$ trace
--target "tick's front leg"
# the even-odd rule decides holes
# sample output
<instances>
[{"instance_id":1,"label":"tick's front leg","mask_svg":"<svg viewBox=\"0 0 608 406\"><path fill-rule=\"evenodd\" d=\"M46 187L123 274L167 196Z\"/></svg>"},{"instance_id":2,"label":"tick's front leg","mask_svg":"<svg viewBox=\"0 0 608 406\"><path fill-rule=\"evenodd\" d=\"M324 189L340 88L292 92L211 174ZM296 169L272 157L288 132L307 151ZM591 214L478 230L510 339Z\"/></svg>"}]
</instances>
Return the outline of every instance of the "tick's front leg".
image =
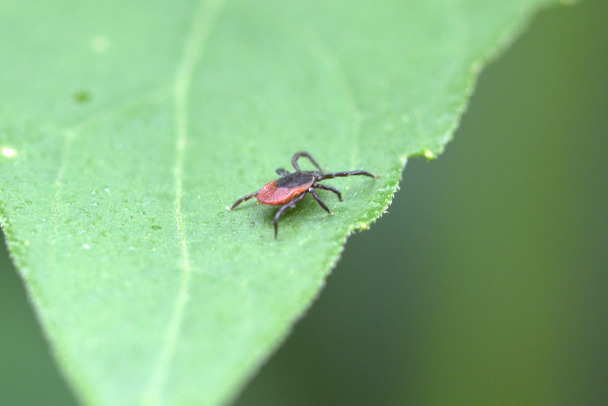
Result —
<instances>
[{"instance_id":1,"label":"tick's front leg","mask_svg":"<svg viewBox=\"0 0 608 406\"><path fill-rule=\"evenodd\" d=\"M242 197L235 202L231 207L226 206L228 210L232 210L236 208L239 204L256 196L260 191L259 190L255 192Z\"/></svg>"}]
</instances>

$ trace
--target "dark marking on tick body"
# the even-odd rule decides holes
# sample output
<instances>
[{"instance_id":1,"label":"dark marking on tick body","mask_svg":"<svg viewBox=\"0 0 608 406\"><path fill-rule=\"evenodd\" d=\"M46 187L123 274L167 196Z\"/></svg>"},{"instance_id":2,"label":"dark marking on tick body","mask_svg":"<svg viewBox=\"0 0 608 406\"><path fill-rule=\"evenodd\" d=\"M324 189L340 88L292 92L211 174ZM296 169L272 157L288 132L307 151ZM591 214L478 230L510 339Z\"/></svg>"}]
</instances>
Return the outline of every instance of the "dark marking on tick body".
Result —
<instances>
[{"instance_id":1,"label":"dark marking on tick body","mask_svg":"<svg viewBox=\"0 0 608 406\"><path fill-rule=\"evenodd\" d=\"M288 174L276 180L276 186L280 188L292 188L302 186L306 184L311 184L314 180L314 172L293 172L295 173Z\"/></svg>"},{"instance_id":2,"label":"dark marking on tick body","mask_svg":"<svg viewBox=\"0 0 608 406\"><path fill-rule=\"evenodd\" d=\"M330 214L333 214L318 195L315 189L321 189L330 191L336 194L341 202L342 198L340 191L330 186L317 183L324 180L333 178L360 175L376 178L377 177L368 172L360 170L328 173L323 173L323 170L314 158L308 152L297 152L292 158L292 164L297 172L291 173L282 168L276 170L280 178L265 185L262 189L242 197L235 202L228 210L233 210L241 203L254 197L261 203L269 205L281 205L274 218L274 222L275 240L278 235L278 221L280 217L287 209L295 207L296 203L301 201L309 192L322 208ZM307 158L319 169L319 172L309 171L302 171L297 163L298 159L303 156Z\"/></svg>"}]
</instances>

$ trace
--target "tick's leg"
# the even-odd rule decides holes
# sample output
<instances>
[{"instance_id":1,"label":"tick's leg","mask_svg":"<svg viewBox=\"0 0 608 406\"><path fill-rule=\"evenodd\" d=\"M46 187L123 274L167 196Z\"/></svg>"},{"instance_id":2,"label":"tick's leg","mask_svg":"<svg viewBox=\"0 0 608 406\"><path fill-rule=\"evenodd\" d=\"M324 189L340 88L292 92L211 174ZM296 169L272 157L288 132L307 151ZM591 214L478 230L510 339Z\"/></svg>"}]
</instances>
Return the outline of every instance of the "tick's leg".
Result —
<instances>
[{"instance_id":1,"label":"tick's leg","mask_svg":"<svg viewBox=\"0 0 608 406\"><path fill-rule=\"evenodd\" d=\"M276 168L276 173L280 176L282 177L289 174L289 172L282 168L278 168L277 170Z\"/></svg>"},{"instance_id":2,"label":"tick's leg","mask_svg":"<svg viewBox=\"0 0 608 406\"><path fill-rule=\"evenodd\" d=\"M292 160L292 164L297 171L297 172L301 172L301 170L298 164L297 165L297 160L302 156L306 157L323 173L323 169L311 155L307 152L298 152L293 156Z\"/></svg>"},{"instance_id":3,"label":"tick's leg","mask_svg":"<svg viewBox=\"0 0 608 406\"><path fill-rule=\"evenodd\" d=\"M338 197L341 203L343 201L342 198L340 191L337 189L327 185L319 184L316 183L312 185L313 188L317 188L334 192Z\"/></svg>"},{"instance_id":4,"label":"tick's leg","mask_svg":"<svg viewBox=\"0 0 608 406\"><path fill-rule=\"evenodd\" d=\"M275 240L277 239L278 233L278 221L281 216L287 209L291 208L295 208L295 204L304 198L307 192L306 190L305 192L295 198L281 207L276 213L274 218L274 222Z\"/></svg>"},{"instance_id":5,"label":"tick's leg","mask_svg":"<svg viewBox=\"0 0 608 406\"><path fill-rule=\"evenodd\" d=\"M259 192L260 191L257 191L255 192L242 197L235 202L232 206L228 208L228 210L232 210L238 206L239 204L256 196Z\"/></svg>"},{"instance_id":6,"label":"tick's leg","mask_svg":"<svg viewBox=\"0 0 608 406\"><path fill-rule=\"evenodd\" d=\"M360 170L354 170L356 171L351 171L337 172L325 174L317 181L339 177L343 177L359 175L368 176L368 177L377 178L377 177L370 173L366 171Z\"/></svg>"},{"instance_id":7,"label":"tick's leg","mask_svg":"<svg viewBox=\"0 0 608 406\"><path fill-rule=\"evenodd\" d=\"M315 190L312 187L308 189L308 190L319 204L322 208L330 214L333 215L333 211L332 213L329 209L319 197Z\"/></svg>"}]
</instances>

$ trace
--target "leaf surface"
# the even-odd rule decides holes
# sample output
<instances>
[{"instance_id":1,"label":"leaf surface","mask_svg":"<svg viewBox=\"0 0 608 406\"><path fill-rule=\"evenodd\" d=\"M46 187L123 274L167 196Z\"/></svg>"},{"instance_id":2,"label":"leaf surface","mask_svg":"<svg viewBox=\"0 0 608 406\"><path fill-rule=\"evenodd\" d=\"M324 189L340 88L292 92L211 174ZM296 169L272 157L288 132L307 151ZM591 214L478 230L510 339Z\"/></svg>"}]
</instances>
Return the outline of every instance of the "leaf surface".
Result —
<instances>
[{"instance_id":1,"label":"leaf surface","mask_svg":"<svg viewBox=\"0 0 608 406\"><path fill-rule=\"evenodd\" d=\"M89 405L221 404L231 399L277 345L318 294L350 231L368 226L386 210L398 185L407 156L422 154L436 156L452 135L482 64L513 38L535 9L552 1L324 1L290 2L275 1L129 2L112 0L76 3L63 1L2 2L0 103L0 213L10 252L21 273L57 359L79 397ZM282 217L278 241L273 239L272 224L275 208L249 201L230 212L225 207L276 178L275 168L289 168L292 154L306 149L329 171L363 169L382 176L378 179L350 177L325 182L343 191L343 204L330 192L318 192L336 215L327 215L310 196Z\"/></svg>"}]
</instances>

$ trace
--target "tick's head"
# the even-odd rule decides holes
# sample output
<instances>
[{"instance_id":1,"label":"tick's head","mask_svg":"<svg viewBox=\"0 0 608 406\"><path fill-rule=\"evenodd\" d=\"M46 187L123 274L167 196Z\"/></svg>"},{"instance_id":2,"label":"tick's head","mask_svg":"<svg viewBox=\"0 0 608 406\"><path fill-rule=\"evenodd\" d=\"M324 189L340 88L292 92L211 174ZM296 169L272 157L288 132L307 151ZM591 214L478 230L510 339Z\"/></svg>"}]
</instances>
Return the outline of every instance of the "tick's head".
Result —
<instances>
[{"instance_id":1,"label":"tick's head","mask_svg":"<svg viewBox=\"0 0 608 406\"><path fill-rule=\"evenodd\" d=\"M278 168L277 167L276 172L280 177L283 177L289 174L290 173L283 168Z\"/></svg>"}]
</instances>

